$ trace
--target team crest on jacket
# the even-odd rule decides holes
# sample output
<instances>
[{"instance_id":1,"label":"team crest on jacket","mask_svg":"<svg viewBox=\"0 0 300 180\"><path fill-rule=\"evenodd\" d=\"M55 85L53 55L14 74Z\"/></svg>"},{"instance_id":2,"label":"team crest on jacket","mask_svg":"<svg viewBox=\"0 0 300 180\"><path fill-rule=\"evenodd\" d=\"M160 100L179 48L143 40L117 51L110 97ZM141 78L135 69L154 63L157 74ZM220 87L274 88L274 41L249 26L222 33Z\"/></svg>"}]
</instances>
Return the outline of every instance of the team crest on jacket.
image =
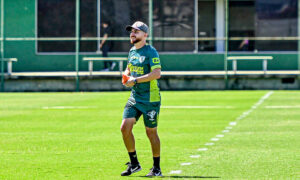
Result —
<instances>
[{"instance_id":1,"label":"team crest on jacket","mask_svg":"<svg viewBox=\"0 0 300 180\"><path fill-rule=\"evenodd\" d=\"M146 114L150 117L149 119L150 121L154 121L155 119L156 111L154 110L151 111Z\"/></svg>"},{"instance_id":2,"label":"team crest on jacket","mask_svg":"<svg viewBox=\"0 0 300 180\"><path fill-rule=\"evenodd\" d=\"M142 56L139 58L139 62L142 63L144 62L145 58L145 56Z\"/></svg>"}]
</instances>

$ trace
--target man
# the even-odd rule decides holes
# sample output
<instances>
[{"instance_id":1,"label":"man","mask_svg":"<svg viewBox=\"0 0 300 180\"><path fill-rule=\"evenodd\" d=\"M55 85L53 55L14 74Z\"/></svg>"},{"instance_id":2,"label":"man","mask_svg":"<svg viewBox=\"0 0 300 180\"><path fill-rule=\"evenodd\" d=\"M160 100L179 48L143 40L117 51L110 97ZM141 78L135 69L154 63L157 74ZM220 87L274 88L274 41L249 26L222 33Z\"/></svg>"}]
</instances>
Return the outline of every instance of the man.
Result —
<instances>
[{"instance_id":1,"label":"man","mask_svg":"<svg viewBox=\"0 0 300 180\"><path fill-rule=\"evenodd\" d=\"M102 28L103 28L101 32L101 37L103 37L102 41L101 41L100 45L99 45L102 52L102 56L104 57L108 57L108 52L110 51L112 43L109 41L107 41L107 38L111 36L112 36L112 30L109 25L109 23L108 21L104 21L102 24ZM109 61L104 61L104 71L106 71L113 70L116 64L115 62L113 63Z\"/></svg>"},{"instance_id":2,"label":"man","mask_svg":"<svg viewBox=\"0 0 300 180\"><path fill-rule=\"evenodd\" d=\"M132 91L124 110L121 128L124 143L126 147L130 158L130 162L126 164L129 167L120 175L124 176L128 176L142 169L138 161L135 146L135 141L132 132L133 126L139 119L142 114L146 128L146 132L151 144L153 157L153 166L147 176L162 176L160 165L160 140L157 131L157 126L160 108L161 100L157 79L159 79L161 74L161 66L159 56L155 48L150 45L146 44L146 39L148 35L148 27L144 22L137 21L131 26L127 26L125 30L130 31L130 42L134 44L129 53L127 67L124 74L131 77L124 85L128 87L132 87Z\"/></svg>"}]
</instances>

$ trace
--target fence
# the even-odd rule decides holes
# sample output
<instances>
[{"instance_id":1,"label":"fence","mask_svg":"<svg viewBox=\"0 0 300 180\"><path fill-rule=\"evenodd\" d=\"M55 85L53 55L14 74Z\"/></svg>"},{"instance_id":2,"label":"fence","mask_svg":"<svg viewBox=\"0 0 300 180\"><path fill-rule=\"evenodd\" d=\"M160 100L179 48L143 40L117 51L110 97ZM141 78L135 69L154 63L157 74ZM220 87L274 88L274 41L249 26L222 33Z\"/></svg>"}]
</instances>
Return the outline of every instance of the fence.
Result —
<instances>
[{"instance_id":1,"label":"fence","mask_svg":"<svg viewBox=\"0 0 300 180\"><path fill-rule=\"evenodd\" d=\"M143 15L142 20L148 22L150 31L148 41L155 46L159 50L163 65L164 71L224 71L224 79L226 79L231 66L231 62L227 62L227 56L235 55L270 55L274 57L274 61L270 62L268 70L300 70L300 65L298 55L300 22L294 31L296 25L288 25L292 30L290 35L272 37L268 36L254 36L250 33L247 35L235 33L236 23L229 19L235 19L228 13L240 10L235 1L222 1L218 0L214 1L177 1L181 4L171 4L176 1L163 0L165 1L143 0L140 5L148 9L147 15L142 12L131 19ZM80 19L87 16L84 10L87 6L76 0L74 16L76 20L73 24L72 37L66 37L59 35L59 37L48 37L40 33L40 24L43 24L42 17L38 14L47 10L41 8L44 0L26 1L17 0L15 1L1 0L1 26L0 46L1 59L8 58L18 58L18 62L13 65L13 72L42 72L65 71L76 71L76 83L79 84L79 71L87 71L88 66L87 62L83 62L82 58L96 55L100 56L98 45L101 40L101 21L108 13L105 2L99 0L95 1L95 5L99 8L95 15L96 21L93 21L97 30L93 30L93 34L84 35L83 32L89 32L84 28L89 26ZM125 58L130 47L128 35L116 32L123 36L108 37L108 41L115 42L117 48L111 55ZM201 18L202 14L199 10L204 6L214 8L215 16L213 16L216 26L206 31L200 23L205 18ZM244 62L238 65L240 70L256 70L261 69L260 63L254 63ZM280 44L275 48L275 52L266 51L262 51L256 47L252 47L254 42L260 47L264 46L265 42L269 44ZM248 51L234 51L235 43L236 44L244 41L246 39L249 43ZM276 21L284 24L289 21L293 24L300 20L299 15L295 16L293 14L286 19L280 18ZM1 61L1 88L2 92L4 88L5 74L7 71L4 61ZM47 49L48 46L59 47L63 46L72 49L69 51L60 52ZM163 15L168 14L165 9L170 7L177 8L178 17L172 12L162 20ZM288 51L282 52L277 50L281 43L285 45L280 48L284 48L286 44L291 44ZM253 5L249 3L240 7L249 6L249 8L242 8L248 12L253 10ZM115 21L117 25L127 24L131 24L133 21L125 21L121 23ZM97 64L94 68L99 71L102 68L102 64ZM258 1L257 14L258 16L262 16ZM260 20L259 23L263 28L264 21ZM182 4L189 9L180 9ZM255 31L262 34L260 27ZM117 11L116 3L113 8ZM60 26L54 23L58 29ZM215 27L216 33L212 33ZM194 12L189 15L190 11ZM64 20L65 16L60 19ZM180 34L176 33L177 29ZM177 19L180 15L181 19ZM124 27L117 27L121 29ZM143 19L144 16L148 17Z\"/></svg>"}]
</instances>

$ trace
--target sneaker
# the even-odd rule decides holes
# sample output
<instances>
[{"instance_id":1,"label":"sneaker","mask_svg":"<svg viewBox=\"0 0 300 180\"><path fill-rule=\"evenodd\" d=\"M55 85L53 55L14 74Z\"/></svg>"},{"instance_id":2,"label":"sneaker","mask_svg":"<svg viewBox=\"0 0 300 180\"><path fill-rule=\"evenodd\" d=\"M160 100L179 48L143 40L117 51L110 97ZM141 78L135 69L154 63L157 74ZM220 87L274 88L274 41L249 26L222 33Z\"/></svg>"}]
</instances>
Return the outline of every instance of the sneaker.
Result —
<instances>
[{"instance_id":1,"label":"sneaker","mask_svg":"<svg viewBox=\"0 0 300 180\"><path fill-rule=\"evenodd\" d=\"M129 162L128 163L124 164L128 166L126 170L121 173L121 176L128 176L132 174L141 170L142 170L141 166L139 165L141 164L133 165Z\"/></svg>"},{"instance_id":2,"label":"sneaker","mask_svg":"<svg viewBox=\"0 0 300 180\"><path fill-rule=\"evenodd\" d=\"M150 172L146 175L147 177L156 176L163 176L160 168L154 167L153 166L150 170Z\"/></svg>"}]
</instances>

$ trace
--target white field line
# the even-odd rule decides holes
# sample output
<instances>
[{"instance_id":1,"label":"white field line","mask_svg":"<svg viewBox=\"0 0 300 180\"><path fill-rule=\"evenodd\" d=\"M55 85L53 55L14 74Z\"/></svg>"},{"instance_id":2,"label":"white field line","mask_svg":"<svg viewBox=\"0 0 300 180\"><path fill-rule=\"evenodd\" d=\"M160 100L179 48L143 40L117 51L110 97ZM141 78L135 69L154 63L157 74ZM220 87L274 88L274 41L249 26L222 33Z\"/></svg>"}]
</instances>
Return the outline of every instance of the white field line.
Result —
<instances>
[{"instance_id":1,"label":"white field line","mask_svg":"<svg viewBox=\"0 0 300 180\"><path fill-rule=\"evenodd\" d=\"M267 99L273 94L273 91L270 91L261 98L260 99L259 101L252 106L249 110L242 113L243 114L239 116L236 120L237 121L241 120L248 116L250 114L258 107ZM235 122L230 122L233 123ZM235 124L236 126L236 123Z\"/></svg>"},{"instance_id":2,"label":"white field line","mask_svg":"<svg viewBox=\"0 0 300 180\"><path fill-rule=\"evenodd\" d=\"M191 155L190 158L199 158L201 156L199 155Z\"/></svg>"},{"instance_id":3,"label":"white field line","mask_svg":"<svg viewBox=\"0 0 300 180\"><path fill-rule=\"evenodd\" d=\"M181 166L188 166L192 164L193 163L188 162L186 163L181 163Z\"/></svg>"},{"instance_id":4,"label":"white field line","mask_svg":"<svg viewBox=\"0 0 300 180\"><path fill-rule=\"evenodd\" d=\"M269 92L264 95L264 96L260 98L258 102L253 105L250 109L244 112L238 117L237 116L236 121L231 122L230 121L229 126L227 126L223 131L222 129L222 133L226 133L230 132L230 131L233 127L237 125L237 121L241 120L248 116L250 114L258 107L267 99L273 94L273 91L269 91ZM218 138L224 137L224 134L220 134L216 135L216 138L212 138L211 141L217 141L220 139ZM209 144L211 142L207 142L205 145Z\"/></svg>"},{"instance_id":5,"label":"white field line","mask_svg":"<svg viewBox=\"0 0 300 180\"><path fill-rule=\"evenodd\" d=\"M182 172L182 170L173 170L168 174L181 174Z\"/></svg>"},{"instance_id":6,"label":"white field line","mask_svg":"<svg viewBox=\"0 0 300 180\"><path fill-rule=\"evenodd\" d=\"M205 146L210 146L214 145L214 143L205 143Z\"/></svg>"},{"instance_id":7,"label":"white field line","mask_svg":"<svg viewBox=\"0 0 300 180\"><path fill-rule=\"evenodd\" d=\"M269 92L259 99L259 101L253 105L250 109L244 112L238 117L237 116L236 121L230 122L228 126L221 132L223 133L228 133L232 127L237 125L237 121L241 120L248 116L250 114L258 107L267 99L273 94L273 91L269 91ZM217 141L220 139L218 138L224 137L224 134L217 134L215 138L211 138L211 141ZM182 170L173 170L168 174L181 174L182 172ZM199 148L198 151L203 151L203 152L208 150L208 148ZM211 142L210 142L205 143L206 146L211 146L215 144ZM199 155L192 155L189 157L194 158L198 158L201 156ZM187 164L190 165L189 163L181 163L182 166L187 165ZM169 106L164 106L167 107ZM175 106L178 107L180 106Z\"/></svg>"},{"instance_id":8,"label":"white field line","mask_svg":"<svg viewBox=\"0 0 300 180\"><path fill-rule=\"evenodd\" d=\"M234 126L238 123L234 122L230 122L229 124L230 126Z\"/></svg>"},{"instance_id":9,"label":"white field line","mask_svg":"<svg viewBox=\"0 0 300 180\"><path fill-rule=\"evenodd\" d=\"M207 151L209 149L207 148L199 148L198 151Z\"/></svg>"},{"instance_id":10,"label":"white field line","mask_svg":"<svg viewBox=\"0 0 300 180\"><path fill-rule=\"evenodd\" d=\"M42 109L95 109L99 107L96 106L55 106L51 107L42 107Z\"/></svg>"},{"instance_id":11,"label":"white field line","mask_svg":"<svg viewBox=\"0 0 300 180\"><path fill-rule=\"evenodd\" d=\"M297 105L293 106L265 106L265 108L270 109L291 109L295 108L297 108L295 109L300 108L300 105Z\"/></svg>"},{"instance_id":12,"label":"white field line","mask_svg":"<svg viewBox=\"0 0 300 180\"><path fill-rule=\"evenodd\" d=\"M230 106L161 106L161 108L168 109L234 109L234 107Z\"/></svg>"}]
</instances>

